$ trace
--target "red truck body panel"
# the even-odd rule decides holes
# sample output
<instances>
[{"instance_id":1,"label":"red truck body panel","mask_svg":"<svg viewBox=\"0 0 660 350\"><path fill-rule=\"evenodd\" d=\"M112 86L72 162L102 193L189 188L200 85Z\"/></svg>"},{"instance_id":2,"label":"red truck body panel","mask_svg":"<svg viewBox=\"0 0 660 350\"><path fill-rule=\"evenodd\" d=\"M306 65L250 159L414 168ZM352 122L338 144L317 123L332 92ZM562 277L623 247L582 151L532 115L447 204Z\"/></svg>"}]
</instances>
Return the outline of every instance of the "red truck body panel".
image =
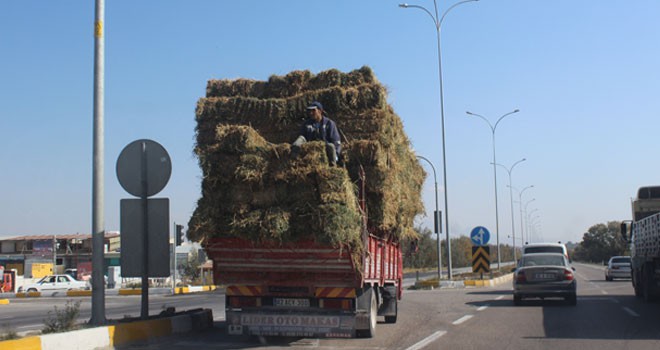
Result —
<instances>
[{"instance_id":1,"label":"red truck body panel","mask_svg":"<svg viewBox=\"0 0 660 350\"><path fill-rule=\"evenodd\" d=\"M363 267L359 270L354 266L350 251L346 248L337 248L309 241L292 243L254 242L239 238L212 238L206 246L206 253L214 261L214 283L220 285L278 286L307 287L307 295L313 295L316 288L327 287L361 288L365 283L381 285L392 284L400 286L402 278L402 258L399 243L369 234L366 244L365 254L359 258ZM299 289L297 294L303 295L303 289Z\"/></svg>"}]
</instances>

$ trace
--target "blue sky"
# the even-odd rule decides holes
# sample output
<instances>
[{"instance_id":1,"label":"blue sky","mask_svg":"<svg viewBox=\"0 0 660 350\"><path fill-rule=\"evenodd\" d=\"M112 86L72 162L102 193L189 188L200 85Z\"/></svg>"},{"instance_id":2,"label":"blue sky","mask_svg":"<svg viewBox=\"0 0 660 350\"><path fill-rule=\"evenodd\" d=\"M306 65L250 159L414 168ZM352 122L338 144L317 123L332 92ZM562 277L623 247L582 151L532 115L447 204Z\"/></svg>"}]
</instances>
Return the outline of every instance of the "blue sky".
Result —
<instances>
[{"instance_id":1,"label":"blue sky","mask_svg":"<svg viewBox=\"0 0 660 350\"><path fill-rule=\"evenodd\" d=\"M518 107L521 111L502 120L496 131L497 161L508 167L523 157L527 159L513 170L513 187L535 186L522 195L537 223L535 239L577 241L592 224L630 218L630 201L639 186L659 184L660 162L656 161L656 131L660 126L660 24L657 20L660 4L653 0L624 1L570 0L483 0L458 6L444 19L442 34L450 235L467 235L474 226L486 226L495 236L495 218L491 131L483 120L465 115L466 110L486 116L493 124L498 117ZM200 195L201 173L193 154L196 101L203 96L208 79L235 78L263 79L301 69L316 73L333 67L346 72L368 64L389 91L389 101L401 118L417 153L431 159L437 168L441 208L443 199L436 33L429 16L418 9L400 9L396 0L164 1L107 1L105 28L105 229L119 230L119 200L130 196L119 186L115 173L115 161L124 146L136 139L151 138L166 147L173 161L172 178L159 196L171 198L171 220L186 224ZM34 1L0 1L0 235L90 233L91 227L93 41L94 1ZM511 219L507 172L498 168L500 242L510 243ZM423 191L428 213L434 209L431 169ZM516 231L520 235L518 203L514 208ZM432 0L409 2L432 9ZM439 1L441 12L454 2ZM419 218L422 225L431 227L429 218Z\"/></svg>"}]
</instances>

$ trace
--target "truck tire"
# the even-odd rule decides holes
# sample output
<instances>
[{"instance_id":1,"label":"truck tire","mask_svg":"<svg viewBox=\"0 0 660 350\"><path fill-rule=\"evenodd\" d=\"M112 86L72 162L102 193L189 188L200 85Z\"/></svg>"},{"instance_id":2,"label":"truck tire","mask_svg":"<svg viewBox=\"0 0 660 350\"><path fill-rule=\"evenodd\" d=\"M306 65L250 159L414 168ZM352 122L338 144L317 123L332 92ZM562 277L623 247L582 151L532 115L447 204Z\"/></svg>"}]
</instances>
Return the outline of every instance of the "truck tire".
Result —
<instances>
[{"instance_id":1,"label":"truck tire","mask_svg":"<svg viewBox=\"0 0 660 350\"><path fill-rule=\"evenodd\" d=\"M631 281L634 291L635 296L637 297L641 297L642 295L642 291L640 285L640 274L638 270L633 270L631 274Z\"/></svg>"},{"instance_id":2,"label":"truck tire","mask_svg":"<svg viewBox=\"0 0 660 350\"><path fill-rule=\"evenodd\" d=\"M356 333L357 337L366 338L371 338L375 336L376 327L377 321L377 311L378 306L377 301L377 297L373 287L370 287L364 291L363 299L361 300L364 304L365 308L368 307L369 311L369 328L367 329L357 330Z\"/></svg>"},{"instance_id":3,"label":"truck tire","mask_svg":"<svg viewBox=\"0 0 660 350\"><path fill-rule=\"evenodd\" d=\"M653 287L654 275L653 277L654 272L652 266L654 265L646 263L642 270L642 295L645 302L650 302L654 301L655 297L654 292L655 292Z\"/></svg>"},{"instance_id":4,"label":"truck tire","mask_svg":"<svg viewBox=\"0 0 660 350\"><path fill-rule=\"evenodd\" d=\"M389 323L392 324L397 322L398 310L398 305L397 300L395 297L393 301L395 311L395 315L385 316L384 317L385 319L385 323Z\"/></svg>"}]
</instances>

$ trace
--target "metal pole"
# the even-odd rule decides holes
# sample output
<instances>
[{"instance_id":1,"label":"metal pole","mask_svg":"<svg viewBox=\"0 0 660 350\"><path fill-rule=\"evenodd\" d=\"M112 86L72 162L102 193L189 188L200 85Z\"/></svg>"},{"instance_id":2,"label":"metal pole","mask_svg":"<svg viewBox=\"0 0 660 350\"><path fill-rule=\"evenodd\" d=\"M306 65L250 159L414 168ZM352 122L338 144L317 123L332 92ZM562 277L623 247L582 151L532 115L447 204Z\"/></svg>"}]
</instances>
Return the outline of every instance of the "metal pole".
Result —
<instances>
[{"instance_id":1,"label":"metal pole","mask_svg":"<svg viewBox=\"0 0 660 350\"><path fill-rule=\"evenodd\" d=\"M172 281L172 295L176 295L176 244L177 236L176 238L177 233L176 228L176 222L174 222L173 229L173 237L172 244L173 260Z\"/></svg>"},{"instance_id":2,"label":"metal pole","mask_svg":"<svg viewBox=\"0 0 660 350\"><path fill-rule=\"evenodd\" d=\"M435 186L435 201L434 224L434 230L437 237L438 261L438 281L442 278L442 267L441 240L440 233L438 228L442 225L438 220L440 218L438 215L438 193L437 184L436 171L434 166L430 160L422 156L417 155L417 157L424 160L429 163L433 171L434 180Z\"/></svg>"},{"instance_id":3,"label":"metal pole","mask_svg":"<svg viewBox=\"0 0 660 350\"><path fill-rule=\"evenodd\" d=\"M509 176L509 180L510 198L511 220L512 224L511 225L512 232L513 248L513 257L514 261L517 261L516 245L515 234L515 225L514 216L513 209L514 211L513 205L512 188L513 190L512 183L512 172L516 165L526 160L526 157L513 164L510 168L506 168L503 164L496 164L507 170Z\"/></svg>"},{"instance_id":4,"label":"metal pole","mask_svg":"<svg viewBox=\"0 0 660 350\"><path fill-rule=\"evenodd\" d=\"M452 280L451 244L449 236L448 192L447 185L447 171L446 152L445 133L444 106L441 50L441 25L446 15L454 8L459 5L469 2L479 1L477 0L465 0L455 3L446 10L440 18L438 14L437 0L434 0L434 4L435 16L423 6L405 4L399 4L399 7L406 8L417 8L426 12L432 19L436 28L437 40L438 62L438 67L440 102L442 147L443 163L443 173L445 220L446 248L446 256L448 272L448 280Z\"/></svg>"},{"instance_id":5,"label":"metal pole","mask_svg":"<svg viewBox=\"0 0 660 350\"><path fill-rule=\"evenodd\" d=\"M478 117L484 120L488 124L491 129L492 133L493 164L494 178L495 207L496 235L497 252L498 262L497 268L500 269L501 261L500 247L499 240L499 225L498 204L497 185L496 158L495 139L495 135L496 129L501 120L507 116L519 112L519 108L513 111L505 114L500 117L496 122L494 126L488 121L488 119L481 115L467 111L466 110L466 114Z\"/></svg>"},{"instance_id":6,"label":"metal pole","mask_svg":"<svg viewBox=\"0 0 660 350\"><path fill-rule=\"evenodd\" d=\"M147 319L149 315L148 305L149 295L149 282L148 278L149 274L149 267L148 246L149 242L148 235L149 230L148 219L148 186L147 181L148 177L147 170L147 155L146 142L142 142L141 174L142 190L141 203L142 201L142 218L143 222L142 235L143 233L142 241L143 245L142 249L143 259L142 266L141 299L141 319Z\"/></svg>"},{"instance_id":7,"label":"metal pole","mask_svg":"<svg viewBox=\"0 0 660 350\"><path fill-rule=\"evenodd\" d=\"M106 323L105 312L105 290L103 274L104 252L104 181L104 32L104 7L105 0L96 0L94 29L95 45L94 78L93 137L93 168L92 215L92 306L90 324L95 325L102 325Z\"/></svg>"},{"instance_id":8,"label":"metal pole","mask_svg":"<svg viewBox=\"0 0 660 350\"><path fill-rule=\"evenodd\" d=\"M535 185L531 185L524 188L520 191L517 190L519 194L519 199L520 219L520 227L522 240L521 244L522 246L525 242L525 233L523 225L523 210L522 195L527 189L535 187L533 186Z\"/></svg>"},{"instance_id":9,"label":"metal pole","mask_svg":"<svg viewBox=\"0 0 660 350\"><path fill-rule=\"evenodd\" d=\"M52 274L56 274L56 246L57 244L56 237L57 236L53 235L52 247L53 255L53 261Z\"/></svg>"},{"instance_id":10,"label":"metal pole","mask_svg":"<svg viewBox=\"0 0 660 350\"><path fill-rule=\"evenodd\" d=\"M496 168L496 162L495 139L495 129L493 128L492 138L493 156L493 165L494 177L495 199L495 207L496 229L496 233L497 255L497 259L498 263L497 268L500 269L501 262L501 258L499 238L499 231L498 198Z\"/></svg>"}]
</instances>

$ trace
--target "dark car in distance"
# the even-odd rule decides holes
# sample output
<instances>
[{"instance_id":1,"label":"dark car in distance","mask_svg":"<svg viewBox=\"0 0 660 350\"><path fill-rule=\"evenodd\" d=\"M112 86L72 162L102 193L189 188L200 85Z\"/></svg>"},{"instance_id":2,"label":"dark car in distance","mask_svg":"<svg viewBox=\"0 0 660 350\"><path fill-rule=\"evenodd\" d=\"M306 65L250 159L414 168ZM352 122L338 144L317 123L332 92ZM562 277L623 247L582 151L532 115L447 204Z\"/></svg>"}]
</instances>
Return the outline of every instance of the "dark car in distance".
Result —
<instances>
[{"instance_id":1,"label":"dark car in distance","mask_svg":"<svg viewBox=\"0 0 660 350\"><path fill-rule=\"evenodd\" d=\"M571 305L577 305L576 285L577 286L574 274L574 268L570 267L567 257L560 253L533 253L523 255L518 266L514 271L513 284L513 300L515 305L520 305L525 298L563 298Z\"/></svg>"}]
</instances>

